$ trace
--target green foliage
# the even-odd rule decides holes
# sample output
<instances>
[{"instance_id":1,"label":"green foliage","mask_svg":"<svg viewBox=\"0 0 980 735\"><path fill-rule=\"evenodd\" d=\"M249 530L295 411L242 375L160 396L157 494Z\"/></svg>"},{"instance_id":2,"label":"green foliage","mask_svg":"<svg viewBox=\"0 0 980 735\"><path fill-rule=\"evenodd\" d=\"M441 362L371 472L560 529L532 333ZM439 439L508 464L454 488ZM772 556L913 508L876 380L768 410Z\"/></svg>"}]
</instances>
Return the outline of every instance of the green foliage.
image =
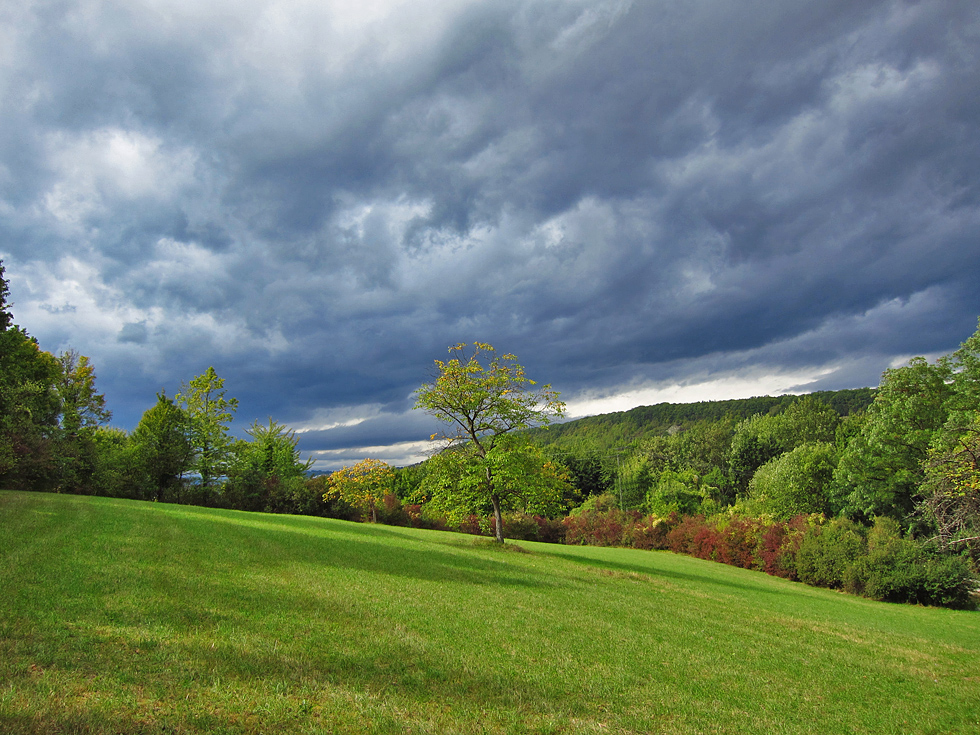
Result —
<instances>
[{"instance_id":1,"label":"green foliage","mask_svg":"<svg viewBox=\"0 0 980 735\"><path fill-rule=\"evenodd\" d=\"M950 356L943 361L952 374L952 392L949 403L950 415L949 419L950 423L949 427L954 433L971 425L975 414L980 410L980 320L979 318L977 330Z\"/></svg>"},{"instance_id":2,"label":"green foliage","mask_svg":"<svg viewBox=\"0 0 980 735\"><path fill-rule=\"evenodd\" d=\"M0 260L0 332L4 332L12 326L12 315L9 310L9 304L7 303L9 298L9 287L5 277L5 271L2 260Z\"/></svg>"},{"instance_id":3,"label":"green foliage","mask_svg":"<svg viewBox=\"0 0 980 735\"><path fill-rule=\"evenodd\" d=\"M94 463L91 480L91 494L112 497L139 499L147 499L144 493L148 484L147 470L135 439L121 429L99 426L90 430L89 436L94 449Z\"/></svg>"},{"instance_id":4,"label":"green foliage","mask_svg":"<svg viewBox=\"0 0 980 735\"><path fill-rule=\"evenodd\" d=\"M796 570L799 580L809 585L839 589L843 587L848 569L861 557L865 555L867 547L863 527L856 523L845 518L835 518L822 525L814 525L805 533L796 555Z\"/></svg>"},{"instance_id":5,"label":"green foliage","mask_svg":"<svg viewBox=\"0 0 980 735\"><path fill-rule=\"evenodd\" d=\"M732 416L716 421L700 421L683 430L669 436L669 440L673 443L676 469L687 468L701 476L713 475L719 488L727 494L727 481L722 481L728 466L729 454L737 423Z\"/></svg>"},{"instance_id":6,"label":"green foliage","mask_svg":"<svg viewBox=\"0 0 980 735\"><path fill-rule=\"evenodd\" d=\"M416 497L427 470L424 462L417 464L398 468L394 468L395 477L392 490L397 497L404 501Z\"/></svg>"},{"instance_id":7,"label":"green foliage","mask_svg":"<svg viewBox=\"0 0 980 735\"><path fill-rule=\"evenodd\" d=\"M56 388L60 375L59 363L54 356L41 350L36 342L26 331L15 326L9 326L0 332L0 487L32 489L54 489L59 481L60 467L54 443L58 428L59 400Z\"/></svg>"},{"instance_id":8,"label":"green foliage","mask_svg":"<svg viewBox=\"0 0 980 735\"><path fill-rule=\"evenodd\" d=\"M676 404L665 403L579 419L532 430L531 435L537 443L572 448L581 444L606 452L649 437L663 435L674 427L685 430L700 422L739 421L758 414L780 413L799 399L794 394L774 397L768 396L744 399ZM834 391L822 391L811 394L814 399L829 406L841 417L866 409L873 399L875 390L868 388Z\"/></svg>"},{"instance_id":9,"label":"green foliage","mask_svg":"<svg viewBox=\"0 0 980 735\"><path fill-rule=\"evenodd\" d=\"M776 416L756 415L740 423L732 440L729 457L729 471L737 494L744 494L756 470L785 451L782 441L780 421Z\"/></svg>"},{"instance_id":10,"label":"green foliage","mask_svg":"<svg viewBox=\"0 0 980 735\"><path fill-rule=\"evenodd\" d=\"M524 437L515 438L514 434L563 414L564 405L548 384L536 389L536 383L526 376L524 367L510 354L498 355L491 345L476 342L468 355L465 344L460 343L448 349L453 358L447 361L436 360L437 377L418 389L416 406L446 423L451 428L440 437L446 448L430 466L420 489L441 506L457 514L484 503L493 507L497 541L504 543L502 510L520 504L526 512L552 512L569 486L567 474Z\"/></svg>"},{"instance_id":11,"label":"green foliage","mask_svg":"<svg viewBox=\"0 0 980 735\"><path fill-rule=\"evenodd\" d=\"M584 447L564 448L557 446L548 446L545 453L557 463L566 468L572 485L580 497L586 497L602 494L610 491L615 481L615 472L604 462L604 456L596 447L588 448Z\"/></svg>"},{"instance_id":12,"label":"green foliage","mask_svg":"<svg viewBox=\"0 0 980 735\"><path fill-rule=\"evenodd\" d=\"M67 434L75 434L84 429L106 424L110 419L112 414L106 407L104 395L97 393L95 387L95 373L88 357L81 355L72 348L59 355L60 376L56 387L60 404L61 418L61 427Z\"/></svg>"},{"instance_id":13,"label":"green foliage","mask_svg":"<svg viewBox=\"0 0 980 735\"><path fill-rule=\"evenodd\" d=\"M867 423L842 454L835 479L842 488L843 512L851 517L867 520L875 516L887 515L903 520L912 510L925 476L923 468L933 436L946 422L948 415L947 403L952 391L950 385L951 371L945 362L930 364L922 358L913 358L907 366L885 372L875 401L868 410Z\"/></svg>"},{"instance_id":14,"label":"green foliage","mask_svg":"<svg viewBox=\"0 0 980 735\"><path fill-rule=\"evenodd\" d=\"M177 404L190 416L191 440L194 451L193 470L199 475L201 484L206 493L210 490L215 480L226 475L231 454L232 439L228 434L228 427L238 406L238 400L234 398L225 399L224 378L219 378L213 367L209 367L205 373L192 379L189 384L183 385L176 397Z\"/></svg>"},{"instance_id":15,"label":"green foliage","mask_svg":"<svg viewBox=\"0 0 980 735\"><path fill-rule=\"evenodd\" d=\"M188 415L162 392L157 395L157 403L144 413L132 436L134 450L145 478L143 498L173 502L179 501L185 474L191 470L194 458L193 425Z\"/></svg>"},{"instance_id":16,"label":"green foliage","mask_svg":"<svg viewBox=\"0 0 980 735\"><path fill-rule=\"evenodd\" d=\"M568 475L562 467L546 456L543 450L521 437L501 437L482 456L470 445L444 451L428 459L426 476L421 483L419 491L433 508L445 514L451 523L458 523L467 515L493 513L499 529L498 541L502 541L503 531L501 514L505 509L549 516L564 510L564 498L571 488Z\"/></svg>"},{"instance_id":17,"label":"green foliage","mask_svg":"<svg viewBox=\"0 0 980 735\"><path fill-rule=\"evenodd\" d=\"M267 425L256 421L245 432L252 440L239 440L232 445L232 458L227 472L228 478L224 487L225 502L235 508L269 512L295 512L299 507L307 504L306 475L313 461L303 461L297 448L298 441L294 432L270 418Z\"/></svg>"},{"instance_id":18,"label":"green foliage","mask_svg":"<svg viewBox=\"0 0 980 735\"><path fill-rule=\"evenodd\" d=\"M307 479L305 483L306 495L305 493L306 502L297 507L296 514L321 516L348 521L358 521L361 516L359 509L341 498L330 495L329 490L329 475L318 475Z\"/></svg>"},{"instance_id":19,"label":"green foliage","mask_svg":"<svg viewBox=\"0 0 980 735\"><path fill-rule=\"evenodd\" d=\"M958 608L973 608L971 593L974 582L970 569L964 558L938 553L936 549L901 537L898 523L893 519L882 517L875 519L875 526L868 532L868 553L855 561L845 574L845 588L850 592L883 601L933 605Z\"/></svg>"},{"instance_id":20,"label":"green foliage","mask_svg":"<svg viewBox=\"0 0 980 735\"><path fill-rule=\"evenodd\" d=\"M945 551L963 549L971 553L975 561L980 561L980 321L978 329L955 353L940 360L937 369L943 371L948 391L946 402L947 416L944 424L932 433L926 457L921 464L924 480L920 488L916 513L917 519L926 521L940 549Z\"/></svg>"},{"instance_id":21,"label":"green foliage","mask_svg":"<svg viewBox=\"0 0 980 735\"><path fill-rule=\"evenodd\" d=\"M112 414L106 407L104 396L96 392L94 368L87 357L70 348L58 356L59 375L55 388L58 397L60 413L60 430L57 434L56 450L60 461L59 491L89 493L97 490L92 479L99 461L97 454L101 446L94 441L93 433L96 428L108 422Z\"/></svg>"},{"instance_id":22,"label":"green foliage","mask_svg":"<svg viewBox=\"0 0 980 735\"><path fill-rule=\"evenodd\" d=\"M969 426L954 431L948 424L936 438L929 451L929 458L925 465L925 481L922 488L923 499L916 510L935 533L935 540L941 550L967 549L975 560L980 560L980 411L976 411Z\"/></svg>"},{"instance_id":23,"label":"green foliage","mask_svg":"<svg viewBox=\"0 0 980 735\"><path fill-rule=\"evenodd\" d=\"M781 439L780 443L787 451L806 443L826 443L835 441L836 429L842 418L833 408L811 395L806 395L790 404L781 417L780 427Z\"/></svg>"},{"instance_id":24,"label":"green foliage","mask_svg":"<svg viewBox=\"0 0 980 735\"><path fill-rule=\"evenodd\" d=\"M737 492L741 494L748 490L752 477L759 468L783 454L803 444L833 442L840 417L831 407L810 395L793 401L782 414L756 415L740 423L732 440L729 456L729 470Z\"/></svg>"},{"instance_id":25,"label":"green foliage","mask_svg":"<svg viewBox=\"0 0 980 735\"><path fill-rule=\"evenodd\" d=\"M675 512L684 515L696 515L700 510L702 501L717 489L702 486L702 478L691 469L678 471L664 470L653 487L647 493L646 506L649 513L661 518Z\"/></svg>"},{"instance_id":26,"label":"green foliage","mask_svg":"<svg viewBox=\"0 0 980 735\"><path fill-rule=\"evenodd\" d=\"M868 415L867 411L863 410L843 417L835 430L834 441L836 447L840 453L862 432L868 422Z\"/></svg>"},{"instance_id":27,"label":"green foliage","mask_svg":"<svg viewBox=\"0 0 980 735\"><path fill-rule=\"evenodd\" d=\"M770 515L779 520L787 520L799 514L830 514L829 491L837 461L836 449L831 443L823 442L802 444L768 462L757 470L750 482L746 505L753 513Z\"/></svg>"}]
</instances>

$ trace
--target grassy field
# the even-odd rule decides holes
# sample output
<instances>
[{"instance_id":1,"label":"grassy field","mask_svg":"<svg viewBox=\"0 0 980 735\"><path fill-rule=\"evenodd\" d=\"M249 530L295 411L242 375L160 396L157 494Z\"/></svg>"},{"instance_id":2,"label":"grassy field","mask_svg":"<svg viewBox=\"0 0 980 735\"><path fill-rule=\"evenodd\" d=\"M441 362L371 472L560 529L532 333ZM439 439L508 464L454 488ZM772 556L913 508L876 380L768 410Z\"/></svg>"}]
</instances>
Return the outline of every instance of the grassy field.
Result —
<instances>
[{"instance_id":1,"label":"grassy field","mask_svg":"<svg viewBox=\"0 0 980 735\"><path fill-rule=\"evenodd\" d=\"M522 543L501 549L462 535L323 520L82 497L0 492L0 732L87 733L282 732L459 733L980 733L980 613L883 604L668 553Z\"/></svg>"}]
</instances>

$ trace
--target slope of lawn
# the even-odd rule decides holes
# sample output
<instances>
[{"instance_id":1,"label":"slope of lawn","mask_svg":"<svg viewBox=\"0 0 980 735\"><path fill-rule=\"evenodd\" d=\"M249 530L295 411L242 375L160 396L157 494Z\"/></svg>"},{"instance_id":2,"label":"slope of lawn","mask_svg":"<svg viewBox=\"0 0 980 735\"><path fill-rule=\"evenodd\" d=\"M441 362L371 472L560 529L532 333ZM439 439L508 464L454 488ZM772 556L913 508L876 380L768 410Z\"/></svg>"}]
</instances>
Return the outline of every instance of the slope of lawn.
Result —
<instances>
[{"instance_id":1,"label":"slope of lawn","mask_svg":"<svg viewBox=\"0 0 980 735\"><path fill-rule=\"evenodd\" d=\"M448 733L980 733L980 613L883 604L669 553L522 543L501 549L462 535L299 517L265 515L99 498L0 492L0 732L77 733L289 732Z\"/></svg>"}]
</instances>

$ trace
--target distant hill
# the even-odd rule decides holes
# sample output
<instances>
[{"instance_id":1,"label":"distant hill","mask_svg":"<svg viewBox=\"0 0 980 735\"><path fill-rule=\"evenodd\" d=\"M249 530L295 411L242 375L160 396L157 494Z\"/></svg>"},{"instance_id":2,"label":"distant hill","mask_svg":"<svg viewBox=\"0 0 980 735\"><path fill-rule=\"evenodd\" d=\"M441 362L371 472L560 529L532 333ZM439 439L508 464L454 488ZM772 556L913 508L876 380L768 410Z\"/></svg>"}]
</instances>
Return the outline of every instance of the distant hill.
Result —
<instances>
[{"instance_id":1,"label":"distant hill","mask_svg":"<svg viewBox=\"0 0 980 735\"><path fill-rule=\"evenodd\" d=\"M802 397L797 395L783 395L716 401L706 401L691 403L664 403L578 419L530 430L529 434L538 444L567 446L585 443L600 448L620 446L644 437L665 434L675 428L684 429L700 421L717 421L729 417L739 420L758 414L774 414L783 412L788 406ZM834 391L821 391L807 394L833 407L842 416L866 409L874 399L875 388L859 388Z\"/></svg>"}]
</instances>

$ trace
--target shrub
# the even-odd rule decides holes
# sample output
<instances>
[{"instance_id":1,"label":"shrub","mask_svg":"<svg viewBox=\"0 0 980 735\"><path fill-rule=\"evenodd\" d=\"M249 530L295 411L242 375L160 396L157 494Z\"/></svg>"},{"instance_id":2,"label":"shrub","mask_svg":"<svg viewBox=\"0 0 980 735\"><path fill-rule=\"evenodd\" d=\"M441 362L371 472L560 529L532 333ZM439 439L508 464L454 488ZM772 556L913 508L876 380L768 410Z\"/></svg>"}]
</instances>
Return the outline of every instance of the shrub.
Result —
<instances>
[{"instance_id":1,"label":"shrub","mask_svg":"<svg viewBox=\"0 0 980 735\"><path fill-rule=\"evenodd\" d=\"M379 522L384 524L396 526L407 526L411 525L411 519L403 506L400 498L393 493L389 492L383 496L381 503L376 509L377 517Z\"/></svg>"},{"instance_id":2,"label":"shrub","mask_svg":"<svg viewBox=\"0 0 980 735\"><path fill-rule=\"evenodd\" d=\"M744 568L753 568L755 564L755 554L758 543L758 523L752 519L734 516L718 529L719 534L716 547L713 552L713 560L723 563Z\"/></svg>"},{"instance_id":3,"label":"shrub","mask_svg":"<svg viewBox=\"0 0 980 735\"><path fill-rule=\"evenodd\" d=\"M601 514L611 510L617 510L619 506L616 498L611 493L602 493L604 494L590 496L583 501L582 504L570 511L569 515L573 517L578 517L584 515Z\"/></svg>"},{"instance_id":4,"label":"shrub","mask_svg":"<svg viewBox=\"0 0 980 735\"><path fill-rule=\"evenodd\" d=\"M535 541L539 540L539 526L534 516L523 513L513 512L507 512L502 515L504 535L507 539ZM495 520L491 518L491 534L495 536L496 532Z\"/></svg>"},{"instance_id":5,"label":"shrub","mask_svg":"<svg viewBox=\"0 0 980 735\"><path fill-rule=\"evenodd\" d=\"M551 519L543 516L535 515L533 517L538 526L538 540L547 543L552 543L561 544L565 543L565 527L561 519Z\"/></svg>"},{"instance_id":6,"label":"shrub","mask_svg":"<svg viewBox=\"0 0 980 735\"><path fill-rule=\"evenodd\" d=\"M704 525L704 516L686 516L667 534L667 548L675 553L680 553L697 556L696 551L704 539L696 540L698 534Z\"/></svg>"},{"instance_id":7,"label":"shrub","mask_svg":"<svg viewBox=\"0 0 980 735\"><path fill-rule=\"evenodd\" d=\"M666 518L659 518L655 516L646 516L638 519L630 525L624 535L624 542L633 548L649 550L668 548L668 534L681 519L677 514L671 514Z\"/></svg>"},{"instance_id":8,"label":"shrub","mask_svg":"<svg viewBox=\"0 0 980 735\"><path fill-rule=\"evenodd\" d=\"M812 525L804 534L796 555L796 572L799 580L809 585L839 589L843 587L847 570L857 559L866 553L866 543L861 527L848 519L836 518L823 525Z\"/></svg>"},{"instance_id":9,"label":"shrub","mask_svg":"<svg viewBox=\"0 0 980 735\"><path fill-rule=\"evenodd\" d=\"M613 546L621 543L624 529L624 514L617 509L612 508L604 511L581 512L576 515L571 515L562 520L565 528L565 543L575 545Z\"/></svg>"},{"instance_id":10,"label":"shrub","mask_svg":"<svg viewBox=\"0 0 980 735\"><path fill-rule=\"evenodd\" d=\"M411 526L417 528L440 530L447 530L449 527L445 516L421 504L409 504L403 506Z\"/></svg>"},{"instance_id":11,"label":"shrub","mask_svg":"<svg viewBox=\"0 0 980 735\"><path fill-rule=\"evenodd\" d=\"M482 519L478 516L474 514L470 514L460 519L452 529L458 532L476 535L486 535L482 526Z\"/></svg>"},{"instance_id":12,"label":"shrub","mask_svg":"<svg viewBox=\"0 0 980 735\"><path fill-rule=\"evenodd\" d=\"M855 562L846 573L845 587L847 591L881 601L900 602L961 608L974 608L971 592L974 581L965 558L941 554L933 547L908 539L901 538L897 522L889 518L876 518L874 527L868 534L868 554Z\"/></svg>"},{"instance_id":13,"label":"shrub","mask_svg":"<svg viewBox=\"0 0 980 735\"><path fill-rule=\"evenodd\" d=\"M755 553L755 568L771 575L793 580L797 580L796 556L806 530L808 518L806 515L799 515L787 522L774 522L762 527Z\"/></svg>"}]
</instances>

